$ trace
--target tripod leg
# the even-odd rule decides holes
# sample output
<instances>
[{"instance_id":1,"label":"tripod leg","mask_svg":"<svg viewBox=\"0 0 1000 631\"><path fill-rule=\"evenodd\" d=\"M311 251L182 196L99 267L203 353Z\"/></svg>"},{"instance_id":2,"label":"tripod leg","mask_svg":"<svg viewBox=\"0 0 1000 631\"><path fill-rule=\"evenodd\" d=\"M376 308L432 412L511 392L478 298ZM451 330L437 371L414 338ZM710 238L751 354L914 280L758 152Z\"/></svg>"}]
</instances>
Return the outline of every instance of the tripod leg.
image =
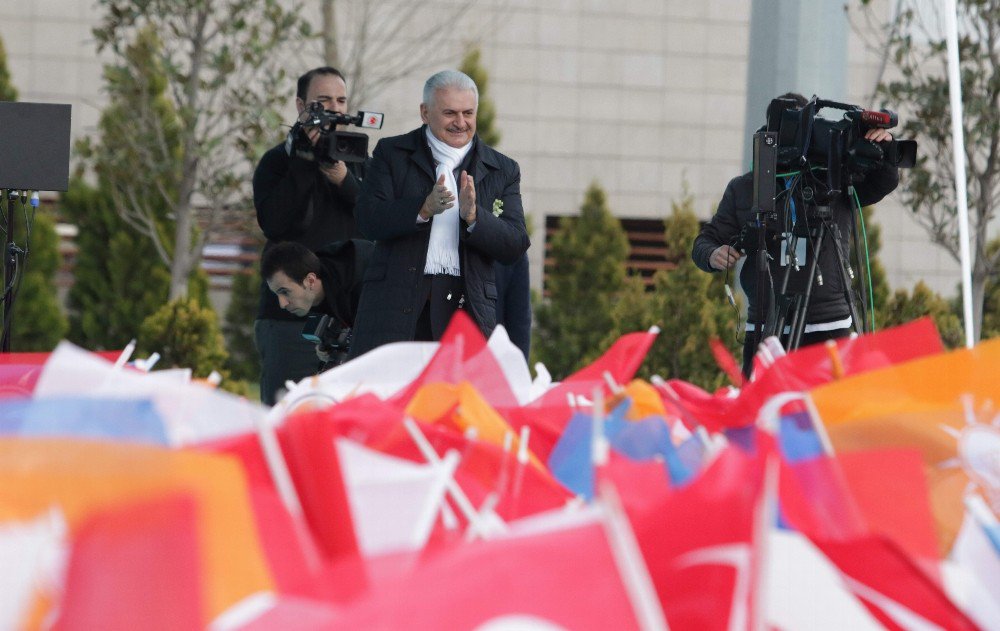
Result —
<instances>
[{"instance_id":1,"label":"tripod leg","mask_svg":"<svg viewBox=\"0 0 1000 631\"><path fill-rule=\"evenodd\" d=\"M813 247L812 257L804 293L793 326L790 331L788 349L795 349L799 347L806 322L805 322L812 291L813 284L816 279L816 274L824 241L827 234L825 221L821 221Z\"/></svg>"}]
</instances>

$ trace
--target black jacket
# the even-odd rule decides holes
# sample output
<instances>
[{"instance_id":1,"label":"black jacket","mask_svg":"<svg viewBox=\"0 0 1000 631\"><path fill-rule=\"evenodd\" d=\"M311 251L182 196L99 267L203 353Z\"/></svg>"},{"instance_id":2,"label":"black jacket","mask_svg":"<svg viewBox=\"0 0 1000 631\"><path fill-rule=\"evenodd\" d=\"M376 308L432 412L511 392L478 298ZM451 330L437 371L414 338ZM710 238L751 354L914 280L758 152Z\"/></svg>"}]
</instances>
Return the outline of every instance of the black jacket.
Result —
<instances>
[{"instance_id":1,"label":"black jacket","mask_svg":"<svg viewBox=\"0 0 1000 631\"><path fill-rule=\"evenodd\" d=\"M353 327L362 288L364 274L371 257L374 246L371 242L361 239L353 239L328 244L315 252L320 261L321 267L319 276L323 284L324 300L321 306L313 310L334 316L344 325Z\"/></svg>"},{"instance_id":2,"label":"black jacket","mask_svg":"<svg viewBox=\"0 0 1000 631\"><path fill-rule=\"evenodd\" d=\"M433 221L417 224L418 212L435 183L435 168L422 127L404 135L382 139L375 148L355 211L359 227L364 237L375 241L375 249L367 271L355 328L351 354L356 356L386 343L412 340L426 294L422 292L425 260ZM520 193L520 171L516 162L485 145L476 137L468 168L475 181L477 209L476 223L471 233L463 219L458 221L461 270L465 286L466 310L487 337L495 327L497 294L493 262L514 263L529 247ZM493 213L495 199L502 203L502 212L497 217Z\"/></svg>"},{"instance_id":3,"label":"black jacket","mask_svg":"<svg viewBox=\"0 0 1000 631\"><path fill-rule=\"evenodd\" d=\"M528 362L530 354L530 344L532 315L530 297L529 261L526 252L512 266L495 262L494 269L498 291L497 310L497 322L504 326L512 343L520 349Z\"/></svg>"},{"instance_id":4,"label":"black jacket","mask_svg":"<svg viewBox=\"0 0 1000 631\"><path fill-rule=\"evenodd\" d=\"M720 245L735 245L743 229L755 219L752 207L753 176L751 171L730 181L714 216L701 230L693 245L692 258L698 267L707 272L718 272L708 264L711 253ZM846 318L849 312L835 252L828 239L821 251L818 270L823 276L823 284L814 283L806 316L806 323L828 322ZM856 190L862 207L876 203L897 187L898 171L895 167L884 166L867 174L865 180L856 184ZM752 254L743 264L739 282L748 298L749 321L757 323L762 321L760 306L756 304L757 275ZM832 215L842 237L844 259L849 256L849 239L852 228L852 204L844 193L831 203ZM786 267L780 265L780 242L770 233L767 240L771 271L776 292L780 291L780 285ZM793 271L789 279L788 293L801 293L805 288L809 266L803 263L798 272ZM798 196L795 200L797 211L800 215L805 207L802 199ZM812 247L807 250L806 261L811 261Z\"/></svg>"},{"instance_id":5,"label":"black jacket","mask_svg":"<svg viewBox=\"0 0 1000 631\"><path fill-rule=\"evenodd\" d=\"M363 172L362 165L355 163L347 163L348 173L341 186L335 186L320 172L316 162L289 155L283 143L266 152L256 168L253 179L254 202L258 223L266 238L265 251L275 243L283 241L296 241L315 251L331 242L346 240L360 236L353 214ZM298 320L294 315L280 309L276 297L262 281L257 318L261 319Z\"/></svg>"}]
</instances>

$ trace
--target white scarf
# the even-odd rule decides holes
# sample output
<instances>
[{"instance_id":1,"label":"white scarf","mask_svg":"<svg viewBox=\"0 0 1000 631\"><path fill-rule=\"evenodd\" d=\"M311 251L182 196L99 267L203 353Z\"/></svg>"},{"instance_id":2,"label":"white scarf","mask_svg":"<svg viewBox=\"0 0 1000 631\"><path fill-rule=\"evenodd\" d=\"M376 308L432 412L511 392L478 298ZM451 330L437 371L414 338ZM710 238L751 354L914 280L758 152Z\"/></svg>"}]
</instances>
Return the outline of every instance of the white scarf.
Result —
<instances>
[{"instance_id":1,"label":"white scarf","mask_svg":"<svg viewBox=\"0 0 1000 631\"><path fill-rule=\"evenodd\" d=\"M429 243L424 270L424 274L445 274L455 276L461 276L459 256L459 194L454 172L464 159L471 148L472 142L461 148L455 148L437 139L428 127L426 131L427 140L436 165L435 182L444 174L446 187L454 195L455 201L452 207L435 216L432 223Z\"/></svg>"}]
</instances>

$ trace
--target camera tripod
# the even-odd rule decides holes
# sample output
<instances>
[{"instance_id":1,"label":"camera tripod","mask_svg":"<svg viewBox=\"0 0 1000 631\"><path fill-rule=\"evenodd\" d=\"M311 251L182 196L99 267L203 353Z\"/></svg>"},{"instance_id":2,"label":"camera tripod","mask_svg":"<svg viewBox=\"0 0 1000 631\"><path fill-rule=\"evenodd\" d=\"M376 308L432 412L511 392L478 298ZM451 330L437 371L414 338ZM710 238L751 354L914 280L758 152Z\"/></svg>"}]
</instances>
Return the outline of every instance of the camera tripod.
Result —
<instances>
[{"instance_id":1,"label":"camera tripod","mask_svg":"<svg viewBox=\"0 0 1000 631\"><path fill-rule=\"evenodd\" d=\"M786 266L779 291L774 292L762 330L761 339L777 335L783 342L787 351L800 347L813 289L816 284L823 285L823 277L819 267L819 262L825 247L833 247L837 263L836 272L840 278L853 327L859 331L863 331L864 317L860 317L852 288L853 274L844 253L842 237L828 206L813 208L809 213L817 226L803 231L796 225L791 232L785 235ZM807 239L811 253L804 290L790 293L788 287L793 268L798 270L801 262L797 260L796 253L799 239Z\"/></svg>"}]
</instances>

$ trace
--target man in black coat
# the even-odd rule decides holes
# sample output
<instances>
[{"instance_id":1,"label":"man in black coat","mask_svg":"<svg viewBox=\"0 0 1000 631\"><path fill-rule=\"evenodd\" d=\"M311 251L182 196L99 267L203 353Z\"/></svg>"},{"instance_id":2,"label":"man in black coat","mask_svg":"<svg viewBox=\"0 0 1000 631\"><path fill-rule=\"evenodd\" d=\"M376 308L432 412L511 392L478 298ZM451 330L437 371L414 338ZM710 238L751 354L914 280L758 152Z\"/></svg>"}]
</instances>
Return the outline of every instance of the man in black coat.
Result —
<instances>
[{"instance_id":1,"label":"man in black coat","mask_svg":"<svg viewBox=\"0 0 1000 631\"><path fill-rule=\"evenodd\" d=\"M743 255L736 245L744 228L756 220L752 209L753 173L748 172L730 181L714 216L702 229L693 244L692 259L701 270L715 273L733 268ZM819 253L818 272L822 277L822 284L814 280L805 320L806 325L800 344L805 345L849 335L853 327L861 331L863 324L852 321L838 262L835 249L828 238ZM740 284L748 300L748 312L743 353L743 372L749 379L760 338L761 325L766 317L765 307L771 297L772 287L765 287L764 304L757 304L757 267L749 260L743 265L740 275ZM866 174L864 180L855 185L860 206L874 205L898 186L898 169L886 163ZM833 199L830 203L832 213L831 228L839 234L844 260L849 256L848 240L852 231L853 202L845 193ZM791 271L787 293L803 293L806 287L813 248L802 247L798 254L800 269ZM786 268L782 263L781 241L769 234L767 240L769 271L776 292L780 291L780 284ZM806 205L797 186L791 193L780 193L792 183L792 178L779 178L777 184L781 204L793 212L806 213ZM867 131L865 138L873 142L889 142L893 138L886 130L875 128ZM806 105L806 99L799 94L790 93L779 97L795 100L799 107ZM787 342L783 332L778 332L782 342ZM804 247L807 241L800 239L799 244Z\"/></svg>"},{"instance_id":2,"label":"man in black coat","mask_svg":"<svg viewBox=\"0 0 1000 631\"><path fill-rule=\"evenodd\" d=\"M285 242L276 244L265 252L261 262L261 273L266 285L281 309L294 317L301 337L303 318L311 313L328 315L332 318L338 330L348 330L355 324L355 315L361 292L361 281L373 248L370 242L358 239L330 243L314 252L299 243ZM316 373L316 358L325 363L330 360L329 354L317 345L313 359L313 373Z\"/></svg>"},{"instance_id":3,"label":"man in black coat","mask_svg":"<svg viewBox=\"0 0 1000 631\"><path fill-rule=\"evenodd\" d=\"M264 154L253 176L254 201L258 223L266 238L265 253L277 242L293 241L315 250L331 242L350 239L359 236L353 212L360 188L361 170L358 163L318 161L310 149L319 138L319 129L302 127L301 121L308 120L308 109L316 103L329 111L345 113L347 105L346 83L342 74L333 67L319 67L304 74L298 79L296 105L300 116L285 142L274 147ZM288 380L297 381L315 372L316 361L313 345L301 338L302 322L280 307L273 294L262 281L257 318L254 326L255 342L261 361L260 389L262 403L274 405L276 394Z\"/></svg>"},{"instance_id":4,"label":"man in black coat","mask_svg":"<svg viewBox=\"0 0 1000 631\"><path fill-rule=\"evenodd\" d=\"M529 262L526 252L512 265L495 264L494 269L498 291L497 310L497 323L503 325L507 332L510 340L522 353L529 362L532 315L530 296L530 285Z\"/></svg>"},{"instance_id":5,"label":"man in black coat","mask_svg":"<svg viewBox=\"0 0 1000 631\"><path fill-rule=\"evenodd\" d=\"M389 342L439 339L455 310L464 309L487 337L497 323L494 261L514 264L529 247L520 192L520 172L517 163L486 145L475 135L478 90L473 80L461 72L450 70L437 73L426 82L420 112L425 125L404 135L381 140L374 151L354 214L363 235L377 243L367 270L350 355L357 356Z\"/></svg>"}]
</instances>

